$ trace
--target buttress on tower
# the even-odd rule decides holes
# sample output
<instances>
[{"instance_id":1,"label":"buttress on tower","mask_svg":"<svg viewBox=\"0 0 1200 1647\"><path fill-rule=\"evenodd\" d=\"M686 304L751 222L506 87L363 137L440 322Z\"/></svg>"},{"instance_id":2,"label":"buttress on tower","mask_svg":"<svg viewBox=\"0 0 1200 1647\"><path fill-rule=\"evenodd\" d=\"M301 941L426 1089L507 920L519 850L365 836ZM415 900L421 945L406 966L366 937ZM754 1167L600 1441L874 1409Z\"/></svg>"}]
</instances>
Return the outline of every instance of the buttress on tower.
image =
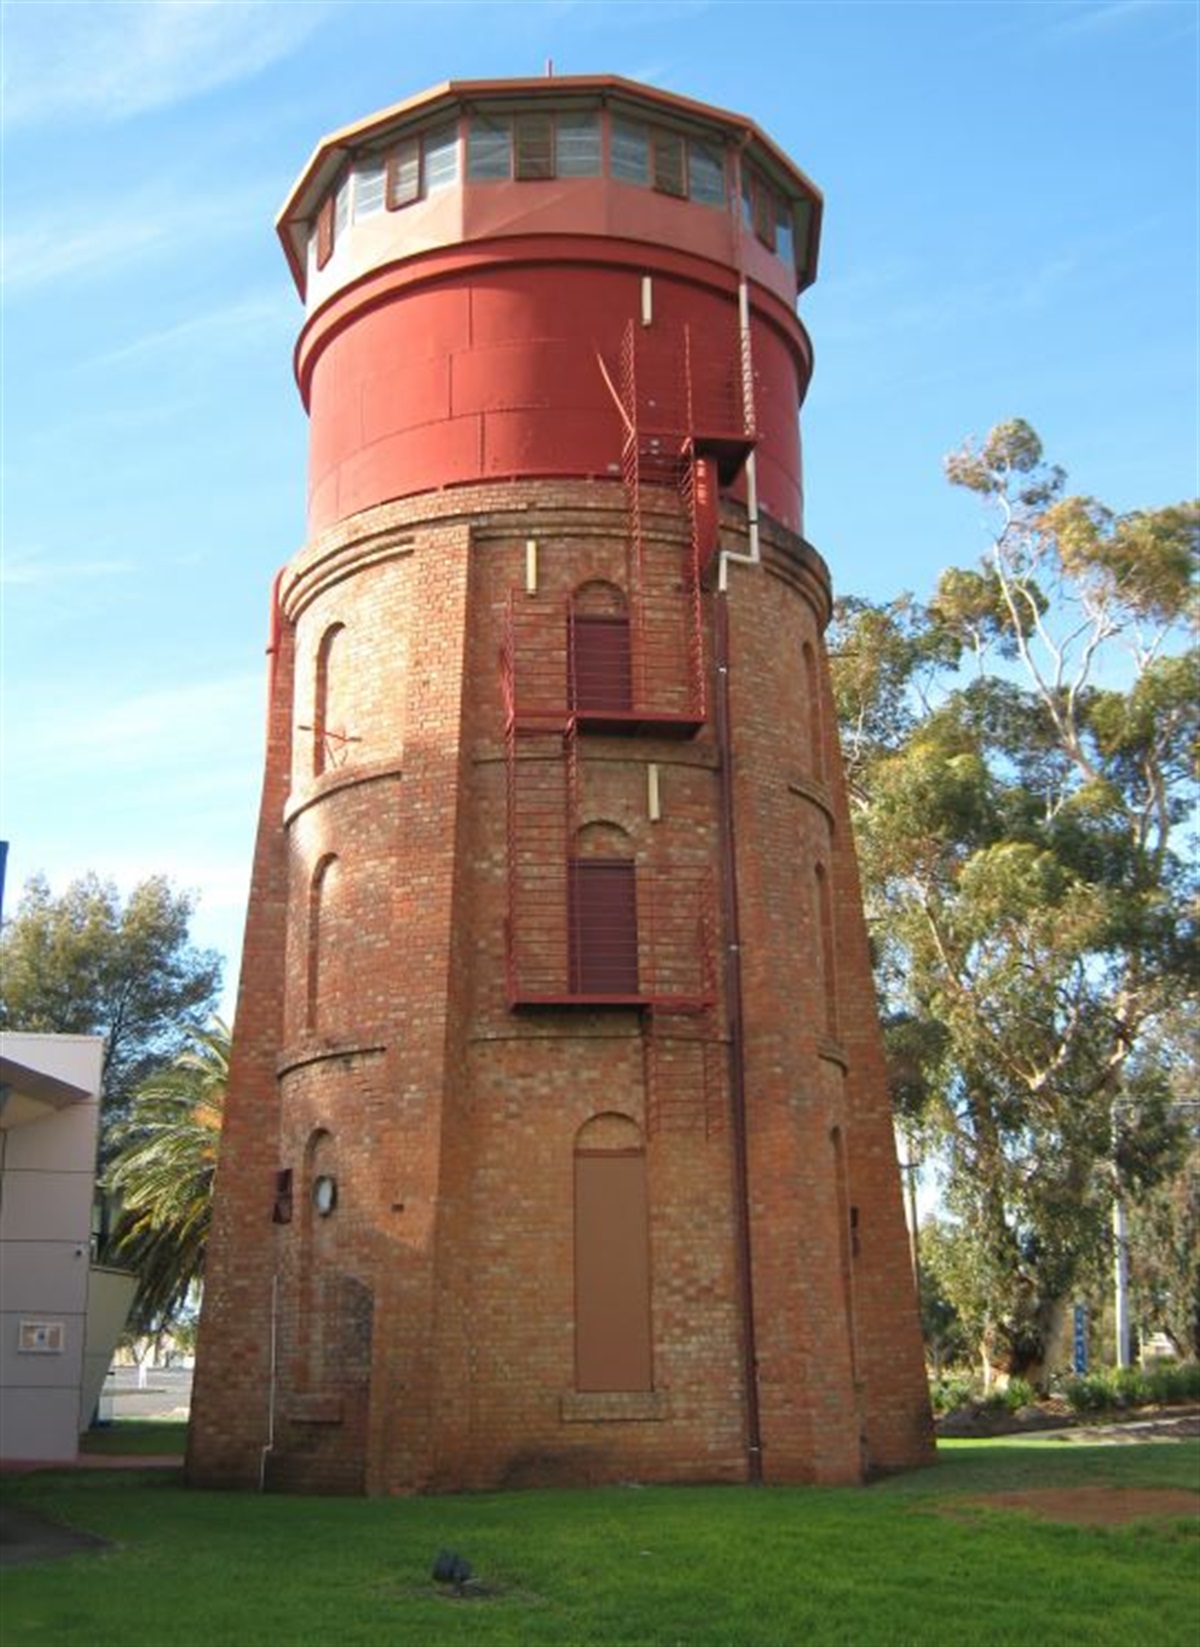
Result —
<instances>
[{"instance_id":1,"label":"buttress on tower","mask_svg":"<svg viewBox=\"0 0 1200 1647\"><path fill-rule=\"evenodd\" d=\"M277 577L271 621L268 743L192 1410L188 1473L193 1483L372 1493L623 1479L842 1483L929 1457L930 1419L882 1053L822 635L830 613L829 575L803 534L798 414L813 362L795 299L815 275L821 201L812 184L751 120L606 76L446 84L325 139L282 209L278 229L306 310L295 366L311 425L308 542Z\"/></svg>"}]
</instances>

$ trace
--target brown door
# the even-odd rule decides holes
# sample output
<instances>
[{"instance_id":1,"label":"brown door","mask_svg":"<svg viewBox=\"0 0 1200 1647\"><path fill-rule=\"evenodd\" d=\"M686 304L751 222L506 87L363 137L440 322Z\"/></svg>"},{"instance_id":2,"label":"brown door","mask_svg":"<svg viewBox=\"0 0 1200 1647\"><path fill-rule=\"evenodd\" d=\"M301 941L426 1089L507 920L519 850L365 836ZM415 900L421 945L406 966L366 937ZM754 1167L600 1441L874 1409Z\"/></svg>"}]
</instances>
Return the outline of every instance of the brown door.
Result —
<instances>
[{"instance_id":1,"label":"brown door","mask_svg":"<svg viewBox=\"0 0 1200 1647\"><path fill-rule=\"evenodd\" d=\"M576 1388L583 1392L647 1390L652 1387L650 1312L649 1244L644 1153L637 1151L575 1154L575 1278Z\"/></svg>"}]
</instances>

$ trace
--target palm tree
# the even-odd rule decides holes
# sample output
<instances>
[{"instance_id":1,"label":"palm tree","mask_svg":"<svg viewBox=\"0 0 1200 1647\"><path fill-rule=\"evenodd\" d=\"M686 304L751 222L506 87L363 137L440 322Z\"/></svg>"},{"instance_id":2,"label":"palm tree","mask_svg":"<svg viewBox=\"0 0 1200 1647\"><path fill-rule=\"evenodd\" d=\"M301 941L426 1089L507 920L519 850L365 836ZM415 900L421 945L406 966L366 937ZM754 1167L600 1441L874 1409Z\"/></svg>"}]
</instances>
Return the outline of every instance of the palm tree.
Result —
<instances>
[{"instance_id":1,"label":"palm tree","mask_svg":"<svg viewBox=\"0 0 1200 1647\"><path fill-rule=\"evenodd\" d=\"M160 1331L182 1307L193 1284L202 1278L229 1063L231 1031L218 1016L208 1028L189 1030L190 1045L167 1067L137 1087L128 1114L112 1131L116 1152L102 1182L120 1206L107 1255L134 1270L140 1280L130 1323L135 1332Z\"/></svg>"}]
</instances>

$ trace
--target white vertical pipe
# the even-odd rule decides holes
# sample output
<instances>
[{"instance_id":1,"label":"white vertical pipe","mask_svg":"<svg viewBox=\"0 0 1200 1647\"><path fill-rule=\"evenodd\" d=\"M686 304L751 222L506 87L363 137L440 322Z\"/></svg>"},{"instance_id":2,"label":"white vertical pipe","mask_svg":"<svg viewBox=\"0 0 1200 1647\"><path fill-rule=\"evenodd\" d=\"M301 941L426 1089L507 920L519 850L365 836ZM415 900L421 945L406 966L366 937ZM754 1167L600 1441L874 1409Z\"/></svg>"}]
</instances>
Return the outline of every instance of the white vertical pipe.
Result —
<instances>
[{"instance_id":1,"label":"white vertical pipe","mask_svg":"<svg viewBox=\"0 0 1200 1647\"><path fill-rule=\"evenodd\" d=\"M1114 1244L1114 1273L1115 1295L1114 1302L1116 1353L1116 1366L1121 1369L1130 1365L1129 1347L1130 1343L1128 1293L1128 1239L1125 1212L1119 1185L1114 1172L1114 1195L1112 1217Z\"/></svg>"},{"instance_id":2,"label":"white vertical pipe","mask_svg":"<svg viewBox=\"0 0 1200 1647\"><path fill-rule=\"evenodd\" d=\"M649 763L647 767L647 799L648 815L651 822L658 822L661 818L661 804L659 768L657 763Z\"/></svg>"},{"instance_id":3,"label":"white vertical pipe","mask_svg":"<svg viewBox=\"0 0 1200 1647\"><path fill-rule=\"evenodd\" d=\"M722 551L719 558L718 589L724 593L728 586L727 566L731 562L758 566L761 560L756 464L756 454L752 448L747 457L745 467L749 550L746 555L729 550ZM743 369L744 416L750 411L753 385L749 299L747 282L744 275L739 279L738 296L739 324Z\"/></svg>"}]
</instances>

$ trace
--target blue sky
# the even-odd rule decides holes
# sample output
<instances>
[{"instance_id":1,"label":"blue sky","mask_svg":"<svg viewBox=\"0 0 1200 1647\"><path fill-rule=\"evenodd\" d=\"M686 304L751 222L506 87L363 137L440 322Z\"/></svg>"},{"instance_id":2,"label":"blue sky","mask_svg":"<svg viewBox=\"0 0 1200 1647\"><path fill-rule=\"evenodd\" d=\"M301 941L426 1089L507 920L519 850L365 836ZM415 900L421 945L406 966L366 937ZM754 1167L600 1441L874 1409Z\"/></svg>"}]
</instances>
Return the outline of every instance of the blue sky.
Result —
<instances>
[{"instance_id":1,"label":"blue sky","mask_svg":"<svg viewBox=\"0 0 1200 1647\"><path fill-rule=\"evenodd\" d=\"M445 79L557 73L617 73L752 116L826 193L822 270L800 309L816 343L817 371L804 414L808 535L829 561L839 591L886 598L906 588L926 593L941 566L971 560L984 544L976 505L941 480L942 455L1010 415L1029 418L1077 488L1122 509L1163 504L1200 491L1198 180L1200 7L1192 0L1010 0L1006 3L822 0L554 0L493 4L430 0L2 0L3 355L0 442L3 691L0 833L11 842L6 908L37 869L57 888L90 867L124 887L160 871L199 895L194 936L226 953L232 999L261 774L266 612L272 573L304 542L305 424L290 370L300 308L272 228L275 213L322 134Z\"/></svg>"}]
</instances>

